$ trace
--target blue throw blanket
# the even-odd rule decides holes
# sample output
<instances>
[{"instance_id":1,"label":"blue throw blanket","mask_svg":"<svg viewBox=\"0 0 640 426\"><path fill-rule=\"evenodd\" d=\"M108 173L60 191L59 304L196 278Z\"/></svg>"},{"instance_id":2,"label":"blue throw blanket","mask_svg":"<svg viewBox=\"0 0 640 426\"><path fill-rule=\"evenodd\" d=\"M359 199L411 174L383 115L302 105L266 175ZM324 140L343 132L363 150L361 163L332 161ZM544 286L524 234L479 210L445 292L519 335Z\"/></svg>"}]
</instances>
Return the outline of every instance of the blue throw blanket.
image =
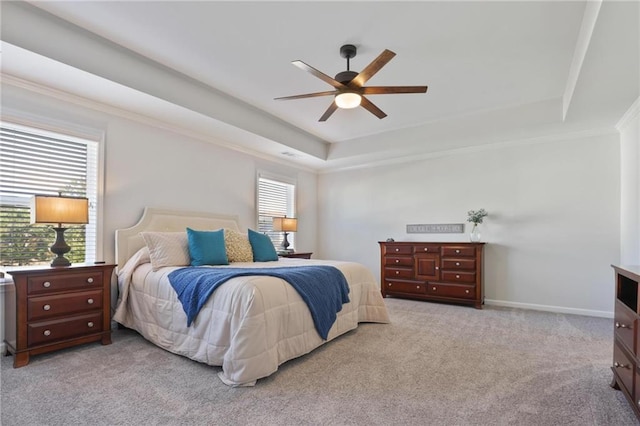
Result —
<instances>
[{"instance_id":1,"label":"blue throw blanket","mask_svg":"<svg viewBox=\"0 0 640 426\"><path fill-rule=\"evenodd\" d=\"M288 282L298 292L309 308L316 329L321 337L326 341L328 333L344 303L349 303L349 288L343 273L333 266L311 265L311 266L264 268L223 268L191 267L178 269L170 273L168 277L171 284L176 292L186 314L189 327L202 307L214 291L222 284L232 278L242 276L272 276L280 278Z\"/></svg>"}]
</instances>

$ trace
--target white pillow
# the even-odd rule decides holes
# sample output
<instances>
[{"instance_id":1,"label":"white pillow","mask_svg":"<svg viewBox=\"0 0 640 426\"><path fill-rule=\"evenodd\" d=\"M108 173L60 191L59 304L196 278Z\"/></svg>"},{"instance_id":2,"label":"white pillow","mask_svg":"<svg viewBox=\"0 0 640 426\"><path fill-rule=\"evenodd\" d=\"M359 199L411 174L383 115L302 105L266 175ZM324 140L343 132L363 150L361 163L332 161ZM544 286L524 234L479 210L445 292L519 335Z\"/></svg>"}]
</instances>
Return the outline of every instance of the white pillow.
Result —
<instances>
[{"instance_id":1,"label":"white pillow","mask_svg":"<svg viewBox=\"0 0 640 426\"><path fill-rule=\"evenodd\" d=\"M149 250L150 260L152 267L154 271L166 266L186 266L190 265L190 257L188 245L188 239L186 231L184 232L142 232L140 233L146 244Z\"/></svg>"}]
</instances>

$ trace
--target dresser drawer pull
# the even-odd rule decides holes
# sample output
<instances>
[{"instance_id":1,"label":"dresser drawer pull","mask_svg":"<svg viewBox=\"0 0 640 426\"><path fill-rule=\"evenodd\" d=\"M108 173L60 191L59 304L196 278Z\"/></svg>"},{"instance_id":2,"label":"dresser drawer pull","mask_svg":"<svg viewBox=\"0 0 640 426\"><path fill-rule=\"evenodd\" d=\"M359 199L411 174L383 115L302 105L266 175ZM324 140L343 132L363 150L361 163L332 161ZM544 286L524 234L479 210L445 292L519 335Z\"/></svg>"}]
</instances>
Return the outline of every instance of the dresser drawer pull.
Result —
<instances>
[{"instance_id":1,"label":"dresser drawer pull","mask_svg":"<svg viewBox=\"0 0 640 426\"><path fill-rule=\"evenodd\" d=\"M469 290L465 290L465 293L468 294L471 292Z\"/></svg>"},{"instance_id":2,"label":"dresser drawer pull","mask_svg":"<svg viewBox=\"0 0 640 426\"><path fill-rule=\"evenodd\" d=\"M456 266L460 266L460 263L458 262L455 263Z\"/></svg>"},{"instance_id":3,"label":"dresser drawer pull","mask_svg":"<svg viewBox=\"0 0 640 426\"><path fill-rule=\"evenodd\" d=\"M51 331L49 330L45 330L43 333L44 336L49 336L51 335Z\"/></svg>"},{"instance_id":4,"label":"dresser drawer pull","mask_svg":"<svg viewBox=\"0 0 640 426\"><path fill-rule=\"evenodd\" d=\"M418 285L415 287L418 289L420 289L420 286Z\"/></svg>"},{"instance_id":5,"label":"dresser drawer pull","mask_svg":"<svg viewBox=\"0 0 640 426\"><path fill-rule=\"evenodd\" d=\"M618 322L616 322L615 325L616 328L628 328L630 329L631 327L625 324Z\"/></svg>"},{"instance_id":6,"label":"dresser drawer pull","mask_svg":"<svg viewBox=\"0 0 640 426\"><path fill-rule=\"evenodd\" d=\"M456 279L459 279L460 277L460 275L456 275Z\"/></svg>"},{"instance_id":7,"label":"dresser drawer pull","mask_svg":"<svg viewBox=\"0 0 640 426\"><path fill-rule=\"evenodd\" d=\"M94 302L95 301L91 298L90 297L87 301L88 304L93 304Z\"/></svg>"},{"instance_id":8,"label":"dresser drawer pull","mask_svg":"<svg viewBox=\"0 0 640 426\"><path fill-rule=\"evenodd\" d=\"M87 280L87 284L88 283L90 284L94 282L94 279L91 277L90 276Z\"/></svg>"},{"instance_id":9,"label":"dresser drawer pull","mask_svg":"<svg viewBox=\"0 0 640 426\"><path fill-rule=\"evenodd\" d=\"M43 287L48 288L52 285L51 284L49 281L47 281L43 283Z\"/></svg>"},{"instance_id":10,"label":"dresser drawer pull","mask_svg":"<svg viewBox=\"0 0 640 426\"><path fill-rule=\"evenodd\" d=\"M428 248L424 248L424 251L428 251Z\"/></svg>"},{"instance_id":11,"label":"dresser drawer pull","mask_svg":"<svg viewBox=\"0 0 640 426\"><path fill-rule=\"evenodd\" d=\"M621 364L617 362L614 362L614 367L618 368L622 368L627 369L629 368L629 364Z\"/></svg>"},{"instance_id":12,"label":"dresser drawer pull","mask_svg":"<svg viewBox=\"0 0 640 426\"><path fill-rule=\"evenodd\" d=\"M399 260L397 259L396 258L395 263L399 263Z\"/></svg>"},{"instance_id":13,"label":"dresser drawer pull","mask_svg":"<svg viewBox=\"0 0 640 426\"><path fill-rule=\"evenodd\" d=\"M91 328L94 326L94 323L92 322L88 322L87 325L90 329Z\"/></svg>"},{"instance_id":14,"label":"dresser drawer pull","mask_svg":"<svg viewBox=\"0 0 640 426\"><path fill-rule=\"evenodd\" d=\"M456 253L460 253L460 250L456 249Z\"/></svg>"},{"instance_id":15,"label":"dresser drawer pull","mask_svg":"<svg viewBox=\"0 0 640 426\"><path fill-rule=\"evenodd\" d=\"M397 252L400 250L397 248L394 250Z\"/></svg>"},{"instance_id":16,"label":"dresser drawer pull","mask_svg":"<svg viewBox=\"0 0 640 426\"><path fill-rule=\"evenodd\" d=\"M435 291L437 290L437 287L432 287L432 290Z\"/></svg>"},{"instance_id":17,"label":"dresser drawer pull","mask_svg":"<svg viewBox=\"0 0 640 426\"><path fill-rule=\"evenodd\" d=\"M388 286L391 287L392 285L392 283L388 283Z\"/></svg>"},{"instance_id":18,"label":"dresser drawer pull","mask_svg":"<svg viewBox=\"0 0 640 426\"><path fill-rule=\"evenodd\" d=\"M43 310L48 311L52 308L51 307L49 304L45 304L43 307Z\"/></svg>"},{"instance_id":19,"label":"dresser drawer pull","mask_svg":"<svg viewBox=\"0 0 640 426\"><path fill-rule=\"evenodd\" d=\"M436 265L435 270L439 270L439 267L437 266Z\"/></svg>"},{"instance_id":20,"label":"dresser drawer pull","mask_svg":"<svg viewBox=\"0 0 640 426\"><path fill-rule=\"evenodd\" d=\"M395 271L396 275L400 274L399 273L399 271Z\"/></svg>"}]
</instances>

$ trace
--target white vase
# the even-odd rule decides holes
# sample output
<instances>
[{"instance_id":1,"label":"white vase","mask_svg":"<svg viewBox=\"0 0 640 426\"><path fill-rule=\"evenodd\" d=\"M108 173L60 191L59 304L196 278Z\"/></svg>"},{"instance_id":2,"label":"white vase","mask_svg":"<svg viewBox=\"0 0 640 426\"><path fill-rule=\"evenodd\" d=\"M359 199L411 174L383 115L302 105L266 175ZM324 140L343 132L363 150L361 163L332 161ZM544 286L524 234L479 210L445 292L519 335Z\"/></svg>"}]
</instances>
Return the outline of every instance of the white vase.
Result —
<instances>
[{"instance_id":1,"label":"white vase","mask_svg":"<svg viewBox=\"0 0 640 426\"><path fill-rule=\"evenodd\" d=\"M473 242L479 242L481 238L481 235L480 230L478 226L478 224L474 223L473 227L470 233L470 241Z\"/></svg>"}]
</instances>

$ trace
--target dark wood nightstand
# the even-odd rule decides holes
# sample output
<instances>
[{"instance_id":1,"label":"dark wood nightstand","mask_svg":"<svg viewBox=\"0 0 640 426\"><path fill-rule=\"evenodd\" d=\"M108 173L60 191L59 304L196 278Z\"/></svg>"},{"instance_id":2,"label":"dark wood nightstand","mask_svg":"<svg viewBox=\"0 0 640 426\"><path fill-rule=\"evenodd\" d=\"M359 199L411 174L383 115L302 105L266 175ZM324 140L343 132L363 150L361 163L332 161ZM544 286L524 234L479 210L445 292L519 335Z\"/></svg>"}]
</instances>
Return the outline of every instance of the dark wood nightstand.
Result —
<instances>
[{"instance_id":1,"label":"dark wood nightstand","mask_svg":"<svg viewBox=\"0 0 640 426\"><path fill-rule=\"evenodd\" d=\"M278 256L280 257L289 258L293 258L310 259L313 253L311 252L294 252L292 253L279 253Z\"/></svg>"},{"instance_id":2,"label":"dark wood nightstand","mask_svg":"<svg viewBox=\"0 0 640 426\"><path fill-rule=\"evenodd\" d=\"M10 285L5 295L5 317L6 331L5 340L9 352L14 354L14 369L28 364L30 356L57 350L85 343L99 341L104 345L111 344L110 304L111 300L111 277L115 264L74 264L68 267L53 267L47 266L19 267L3 269L4 273L11 275L14 284Z\"/></svg>"}]
</instances>

